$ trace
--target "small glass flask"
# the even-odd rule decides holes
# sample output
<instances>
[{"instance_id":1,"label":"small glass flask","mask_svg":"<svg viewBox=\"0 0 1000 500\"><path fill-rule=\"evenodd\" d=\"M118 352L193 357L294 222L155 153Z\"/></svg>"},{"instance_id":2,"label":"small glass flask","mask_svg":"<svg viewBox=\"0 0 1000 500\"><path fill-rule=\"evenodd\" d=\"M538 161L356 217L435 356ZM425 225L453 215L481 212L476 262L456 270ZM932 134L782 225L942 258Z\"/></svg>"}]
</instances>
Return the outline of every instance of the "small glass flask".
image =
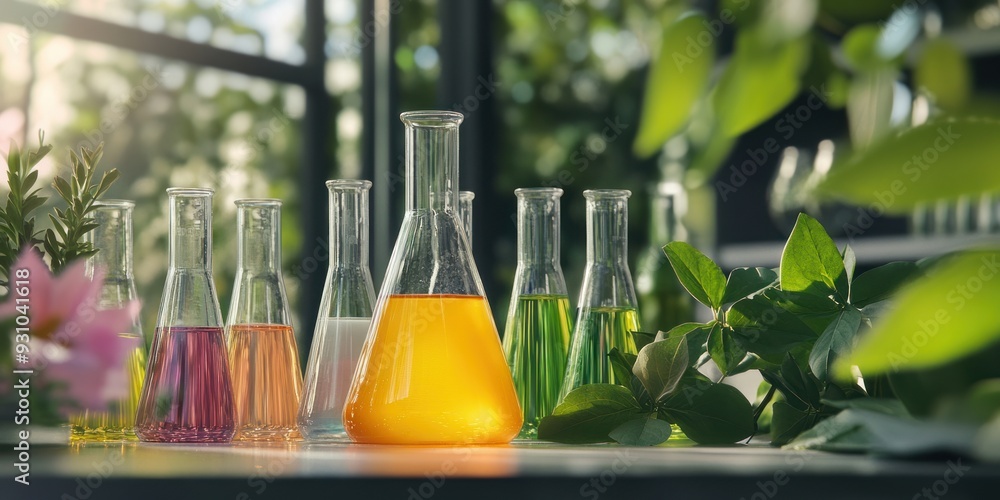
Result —
<instances>
[{"instance_id":1,"label":"small glass flask","mask_svg":"<svg viewBox=\"0 0 1000 500\"><path fill-rule=\"evenodd\" d=\"M626 190L588 190L583 192L586 199L587 261L579 299L578 310L565 377L560 396L560 402L572 390L583 385L597 383L617 383L608 359L608 353L616 347L624 353L637 354L636 347L631 332L640 330L635 292L627 260L628 217L627 202L631 193Z\"/></svg>"},{"instance_id":2,"label":"small glass flask","mask_svg":"<svg viewBox=\"0 0 1000 500\"><path fill-rule=\"evenodd\" d=\"M136 433L141 441L156 442L230 442L236 429L233 394L221 316L212 275L212 189L172 188L167 190L169 201L169 238L167 276L159 311L149 363L136 417Z\"/></svg>"},{"instance_id":3,"label":"small glass flask","mask_svg":"<svg viewBox=\"0 0 1000 500\"><path fill-rule=\"evenodd\" d=\"M344 410L344 427L352 440L361 443L403 444L496 444L509 442L520 430L523 418L490 309L458 212L458 137L462 114L442 111L405 112L401 117L405 125L406 211L378 299L373 320Z\"/></svg>"},{"instance_id":4,"label":"small glass flask","mask_svg":"<svg viewBox=\"0 0 1000 500\"><path fill-rule=\"evenodd\" d=\"M459 214L471 247L473 239L473 201L475 197L475 193L471 191L459 191Z\"/></svg>"},{"instance_id":5,"label":"small glass flask","mask_svg":"<svg viewBox=\"0 0 1000 500\"><path fill-rule=\"evenodd\" d=\"M315 328L305 375L305 391L298 411L298 426L305 439L319 441L349 441L343 423L344 406L369 328L375 302L375 295L369 267L369 193L372 183L366 180L331 180L326 183L329 193L329 216L330 262Z\"/></svg>"},{"instance_id":6,"label":"small glass flask","mask_svg":"<svg viewBox=\"0 0 1000 500\"><path fill-rule=\"evenodd\" d=\"M653 331L659 330L666 331L682 323L695 321L694 306L690 296L679 282L663 250L664 245L674 241L688 241L688 233L682 222L682 218L686 209L686 194L680 182L669 181L659 183L652 195L649 230L650 234L650 245L639 261L636 284L641 315L644 323Z\"/></svg>"},{"instance_id":7,"label":"small glass flask","mask_svg":"<svg viewBox=\"0 0 1000 500\"><path fill-rule=\"evenodd\" d=\"M86 266L88 276L93 278L96 273L103 273L103 285L96 305L98 309L120 309L137 302L133 271L133 216L134 202L125 200L107 200L94 203L93 217L97 227L87 234L86 238L98 252L88 259ZM72 415L70 421L72 441L108 441L135 440L134 424L137 406L146 369L146 348L139 319L139 310L135 309L131 327L119 336L134 342L136 347L127 358L124 365L128 394L126 398L109 403L109 409L103 412L85 411Z\"/></svg>"},{"instance_id":8,"label":"small glass flask","mask_svg":"<svg viewBox=\"0 0 1000 500\"><path fill-rule=\"evenodd\" d=\"M564 190L556 188L522 188L514 191L517 198L517 216L518 260L503 341L504 350L521 406L524 422L519 438L532 439L537 438L537 426L540 419L549 415L556 406L565 372L567 353L572 326L568 293L560 261L560 199Z\"/></svg>"},{"instance_id":9,"label":"small glass flask","mask_svg":"<svg viewBox=\"0 0 1000 500\"><path fill-rule=\"evenodd\" d=\"M237 430L234 440L251 441L289 440L300 437L297 429L296 418L302 386L295 335L291 322L281 269L281 252L280 200L268 199L243 199L234 201L237 207L237 271L226 327L226 333L237 423Z\"/></svg>"}]
</instances>

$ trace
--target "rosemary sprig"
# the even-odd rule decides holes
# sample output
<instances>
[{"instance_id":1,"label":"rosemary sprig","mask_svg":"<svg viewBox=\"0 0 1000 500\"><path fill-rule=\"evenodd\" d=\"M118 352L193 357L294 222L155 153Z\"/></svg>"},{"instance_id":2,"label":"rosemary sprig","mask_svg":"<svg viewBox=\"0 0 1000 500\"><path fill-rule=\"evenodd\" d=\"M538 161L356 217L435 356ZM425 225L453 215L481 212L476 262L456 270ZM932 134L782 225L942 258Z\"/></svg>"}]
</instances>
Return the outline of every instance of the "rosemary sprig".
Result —
<instances>
[{"instance_id":1,"label":"rosemary sprig","mask_svg":"<svg viewBox=\"0 0 1000 500\"><path fill-rule=\"evenodd\" d=\"M51 151L52 146L44 143L44 133L39 130L39 146L33 151L23 150L12 141L7 159L7 177L9 190L5 204L0 209L0 273L4 278L0 281L0 285L6 286L7 273L22 248L26 246L34 246L42 243L40 231L35 231L35 219L31 214L45 203L47 196L40 195L41 188L34 188L38 178L38 172L35 167L39 161Z\"/></svg>"},{"instance_id":2,"label":"rosemary sprig","mask_svg":"<svg viewBox=\"0 0 1000 500\"><path fill-rule=\"evenodd\" d=\"M59 176L54 179L53 186L67 205L66 209L55 208L55 215L49 215L53 227L45 232L44 249L50 257L52 272L57 272L75 259L92 255L97 252L91 243L83 240L85 234L97 227L94 218L88 215L94 210L94 204L111 186L120 174L115 168L105 172L98 183L93 182L98 163L103 155L103 142L94 149L83 147L79 154L71 150L71 174L69 179Z\"/></svg>"}]
</instances>

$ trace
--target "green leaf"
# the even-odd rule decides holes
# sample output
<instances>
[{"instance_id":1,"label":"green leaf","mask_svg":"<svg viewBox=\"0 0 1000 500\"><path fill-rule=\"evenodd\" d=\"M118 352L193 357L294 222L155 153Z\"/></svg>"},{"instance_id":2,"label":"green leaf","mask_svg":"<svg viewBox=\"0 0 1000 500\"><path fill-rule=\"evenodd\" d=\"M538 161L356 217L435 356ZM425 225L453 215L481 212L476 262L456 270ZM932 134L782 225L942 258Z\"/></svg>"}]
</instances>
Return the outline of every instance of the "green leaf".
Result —
<instances>
[{"instance_id":1,"label":"green leaf","mask_svg":"<svg viewBox=\"0 0 1000 500\"><path fill-rule=\"evenodd\" d=\"M724 375L730 375L734 373L737 367L747 354L747 350L734 339L732 329L716 324L709 334L707 341L708 350L713 360Z\"/></svg>"},{"instance_id":2,"label":"green leaf","mask_svg":"<svg viewBox=\"0 0 1000 500\"><path fill-rule=\"evenodd\" d=\"M652 446L665 442L670 436L672 430L671 425L667 422L656 418L656 412L634 418L623 423L610 432L609 435L612 439L620 444L630 446Z\"/></svg>"},{"instance_id":3,"label":"green leaf","mask_svg":"<svg viewBox=\"0 0 1000 500\"><path fill-rule=\"evenodd\" d=\"M749 267L747 268L736 268L731 271L727 283L723 303L730 303L745 298L758 292L774 284L778 279L777 273L767 268L759 267Z\"/></svg>"},{"instance_id":4,"label":"green leaf","mask_svg":"<svg viewBox=\"0 0 1000 500\"><path fill-rule=\"evenodd\" d=\"M609 433L623 423L642 413L642 408L628 389L618 385L604 384L591 384L579 387L568 394L562 403L555 408L552 414L542 419L539 424L538 433L539 439L571 444L597 443L610 441Z\"/></svg>"},{"instance_id":5,"label":"green leaf","mask_svg":"<svg viewBox=\"0 0 1000 500\"><path fill-rule=\"evenodd\" d=\"M722 384L711 384L707 388L690 393L674 395L663 402L661 412L680 427L689 438L700 444L725 444L732 443L750 436L754 432L753 410L749 402L737 388Z\"/></svg>"},{"instance_id":6,"label":"green leaf","mask_svg":"<svg viewBox=\"0 0 1000 500\"><path fill-rule=\"evenodd\" d=\"M849 286L842 258L835 244L818 221L804 213L800 213L782 253L780 269L780 282L782 291L800 292L824 297L835 295L841 298L840 303L846 303L849 295Z\"/></svg>"},{"instance_id":7,"label":"green leaf","mask_svg":"<svg viewBox=\"0 0 1000 500\"><path fill-rule=\"evenodd\" d=\"M885 300L902 285L921 274L917 265L911 262L896 261L886 264L863 273L852 283L851 294L851 303L858 307L862 307Z\"/></svg>"},{"instance_id":8,"label":"green leaf","mask_svg":"<svg viewBox=\"0 0 1000 500\"><path fill-rule=\"evenodd\" d=\"M641 349L641 348L655 340L656 335L650 333L637 331L630 332L632 336L637 350Z\"/></svg>"},{"instance_id":9,"label":"green leaf","mask_svg":"<svg viewBox=\"0 0 1000 500\"><path fill-rule=\"evenodd\" d=\"M954 453L967 455L974 442L976 426L917 420L910 418L890 415L882 412L859 409L849 409L819 423L790 442L785 449L816 449L830 451L898 455L913 455L939 452Z\"/></svg>"},{"instance_id":10,"label":"green leaf","mask_svg":"<svg viewBox=\"0 0 1000 500\"><path fill-rule=\"evenodd\" d=\"M687 339L684 335L651 343L640 350L631 372L640 380L653 399L657 401L674 391L681 378L689 366Z\"/></svg>"},{"instance_id":11,"label":"green leaf","mask_svg":"<svg viewBox=\"0 0 1000 500\"><path fill-rule=\"evenodd\" d=\"M859 409L882 413L900 417L907 417L909 414L904 405L897 399L886 399L866 397L843 400L822 400L823 404L838 409Z\"/></svg>"},{"instance_id":12,"label":"green leaf","mask_svg":"<svg viewBox=\"0 0 1000 500\"><path fill-rule=\"evenodd\" d=\"M899 73L894 69L884 69L876 72L865 73L857 77L849 83L848 92L847 108L850 136L856 152L862 150L888 134L892 127L892 108L894 100L895 84Z\"/></svg>"},{"instance_id":13,"label":"green leaf","mask_svg":"<svg viewBox=\"0 0 1000 500\"><path fill-rule=\"evenodd\" d=\"M608 355L611 366L615 376L615 380L616 384L626 387L630 387L633 375L632 370L637 358L636 354L624 353L616 347L609 351Z\"/></svg>"},{"instance_id":14,"label":"green leaf","mask_svg":"<svg viewBox=\"0 0 1000 500\"><path fill-rule=\"evenodd\" d=\"M772 443L780 445L788 442L792 440L797 436L814 425L817 418L815 412L794 407L786 401L776 401L772 407L771 434Z\"/></svg>"},{"instance_id":15,"label":"green leaf","mask_svg":"<svg viewBox=\"0 0 1000 500\"><path fill-rule=\"evenodd\" d=\"M688 349L688 356L689 364L696 362L703 352L705 352L707 339L710 332L715 324L714 321L707 324L697 323L685 323L677 326L666 332L661 332L657 335L656 340L663 340L669 338L682 337L686 337L686 342Z\"/></svg>"},{"instance_id":16,"label":"green leaf","mask_svg":"<svg viewBox=\"0 0 1000 500\"><path fill-rule=\"evenodd\" d=\"M853 347L862 319L861 311L853 307L849 307L843 311L827 328L816 341L809 357L809 364L814 375L821 380L827 380L834 360L848 354Z\"/></svg>"},{"instance_id":17,"label":"green leaf","mask_svg":"<svg viewBox=\"0 0 1000 500\"><path fill-rule=\"evenodd\" d=\"M817 189L817 194L845 199L857 204L867 206L874 204L890 213L899 214L910 213L917 204L940 199L955 199L963 195L971 195L1000 190L1000 169L982 168L1000 156L1000 122L977 119L966 118L934 121L908 129L901 134L887 138L843 162L837 162Z\"/></svg>"},{"instance_id":18,"label":"green leaf","mask_svg":"<svg viewBox=\"0 0 1000 500\"><path fill-rule=\"evenodd\" d=\"M807 373L790 354L781 365L778 371L762 371L761 374L765 380L777 388L782 394L788 404L801 410L820 407L822 398L820 392L820 383L811 373Z\"/></svg>"},{"instance_id":19,"label":"green leaf","mask_svg":"<svg viewBox=\"0 0 1000 500\"><path fill-rule=\"evenodd\" d=\"M800 76L806 68L810 49L807 37L800 37L770 48L761 35L750 30L742 30L738 33L733 55L725 69L714 94L713 104L723 134L732 137L746 132L768 119L787 105L798 95L800 87Z\"/></svg>"},{"instance_id":20,"label":"green leaf","mask_svg":"<svg viewBox=\"0 0 1000 500\"><path fill-rule=\"evenodd\" d=\"M970 66L963 52L949 40L943 37L938 37L927 40L914 70L914 79L917 86L930 93L936 105L948 112L954 112L959 111L967 105L972 88L972 79Z\"/></svg>"},{"instance_id":21,"label":"green leaf","mask_svg":"<svg viewBox=\"0 0 1000 500\"><path fill-rule=\"evenodd\" d=\"M722 305L726 286L726 279L721 269L710 259L694 247L685 242L676 241L665 245L664 250L679 280L688 292L701 303L714 309L718 309Z\"/></svg>"},{"instance_id":22,"label":"green leaf","mask_svg":"<svg viewBox=\"0 0 1000 500\"><path fill-rule=\"evenodd\" d=\"M646 86L640 122L633 149L637 156L647 157L659 151L663 144L681 129L689 119L692 111L706 89L715 58L715 36L706 37L707 45L701 45L707 19L702 14L689 14L679 18L664 31L658 57L652 64Z\"/></svg>"},{"instance_id":23,"label":"green leaf","mask_svg":"<svg viewBox=\"0 0 1000 500\"><path fill-rule=\"evenodd\" d=\"M863 373L875 375L892 370L925 368L942 364L979 350L1000 339L1000 288L1000 279L995 279L1000 271L1000 251L970 251L941 264L935 273L904 287L897 295L894 306L860 342L852 354L838 361L835 368L838 376L849 377L851 364L859 365Z\"/></svg>"},{"instance_id":24,"label":"green leaf","mask_svg":"<svg viewBox=\"0 0 1000 500\"><path fill-rule=\"evenodd\" d=\"M761 296L735 302L726 315L728 325L733 329L733 335L743 347L769 362L779 364L784 361L786 355L813 342L817 338L817 334L794 314L790 313Z\"/></svg>"}]
</instances>

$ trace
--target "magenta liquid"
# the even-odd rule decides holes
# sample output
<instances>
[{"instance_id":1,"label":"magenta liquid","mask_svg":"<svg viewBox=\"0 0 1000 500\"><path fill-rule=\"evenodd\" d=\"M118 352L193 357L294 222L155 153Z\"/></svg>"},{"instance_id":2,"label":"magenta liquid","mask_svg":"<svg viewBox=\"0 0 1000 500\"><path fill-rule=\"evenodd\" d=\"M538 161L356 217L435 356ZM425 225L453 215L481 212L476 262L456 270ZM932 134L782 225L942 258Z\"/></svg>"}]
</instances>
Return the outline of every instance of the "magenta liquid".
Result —
<instances>
[{"instance_id":1,"label":"magenta liquid","mask_svg":"<svg viewBox=\"0 0 1000 500\"><path fill-rule=\"evenodd\" d=\"M233 394L226 352L223 329L214 327L167 327L156 329L145 382L137 411L135 430L140 440L152 442L230 442L236 430Z\"/></svg>"}]
</instances>

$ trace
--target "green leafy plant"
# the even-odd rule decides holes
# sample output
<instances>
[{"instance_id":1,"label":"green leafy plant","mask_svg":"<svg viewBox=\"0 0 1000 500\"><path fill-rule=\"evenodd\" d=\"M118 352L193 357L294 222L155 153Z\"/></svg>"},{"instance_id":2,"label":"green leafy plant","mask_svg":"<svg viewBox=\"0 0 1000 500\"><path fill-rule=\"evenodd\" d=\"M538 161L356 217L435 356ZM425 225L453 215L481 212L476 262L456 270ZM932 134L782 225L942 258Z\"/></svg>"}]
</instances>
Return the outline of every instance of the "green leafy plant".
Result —
<instances>
[{"instance_id":1,"label":"green leafy plant","mask_svg":"<svg viewBox=\"0 0 1000 500\"><path fill-rule=\"evenodd\" d=\"M607 355L621 385L596 384L578 388L539 425L539 438L571 443L616 441L623 444L640 445L658 444L669 438L673 423L696 443L732 443L752 435L763 414L769 414L768 424L774 444L783 444L846 408L845 402L882 396L880 385L874 378L866 391L852 378L838 378L839 360L850 354L857 340L884 308L884 302L898 287L920 274L918 266L897 261L854 277L855 257L849 246L840 251L821 225L809 216L801 213L783 251L779 269L737 268L726 276L718 265L688 243L674 241L663 248L680 282L695 299L711 309L714 319L705 323L687 323L656 335L636 334L637 356L613 350ZM757 369L765 379L756 409L737 389L706 377L697 370L711 359L725 377Z\"/></svg>"},{"instance_id":2,"label":"green leafy plant","mask_svg":"<svg viewBox=\"0 0 1000 500\"><path fill-rule=\"evenodd\" d=\"M44 143L44 133L39 132L39 146L33 151L22 150L16 143L12 142L6 159L7 165L7 178L9 191L4 204L0 208L0 269L3 279L0 285L6 286L7 272L22 248L26 246L34 246L41 243L41 232L36 230L33 212L45 204L47 197L40 195L41 189L35 187L39 174L34 168L40 160L50 152L53 146Z\"/></svg>"}]
</instances>

